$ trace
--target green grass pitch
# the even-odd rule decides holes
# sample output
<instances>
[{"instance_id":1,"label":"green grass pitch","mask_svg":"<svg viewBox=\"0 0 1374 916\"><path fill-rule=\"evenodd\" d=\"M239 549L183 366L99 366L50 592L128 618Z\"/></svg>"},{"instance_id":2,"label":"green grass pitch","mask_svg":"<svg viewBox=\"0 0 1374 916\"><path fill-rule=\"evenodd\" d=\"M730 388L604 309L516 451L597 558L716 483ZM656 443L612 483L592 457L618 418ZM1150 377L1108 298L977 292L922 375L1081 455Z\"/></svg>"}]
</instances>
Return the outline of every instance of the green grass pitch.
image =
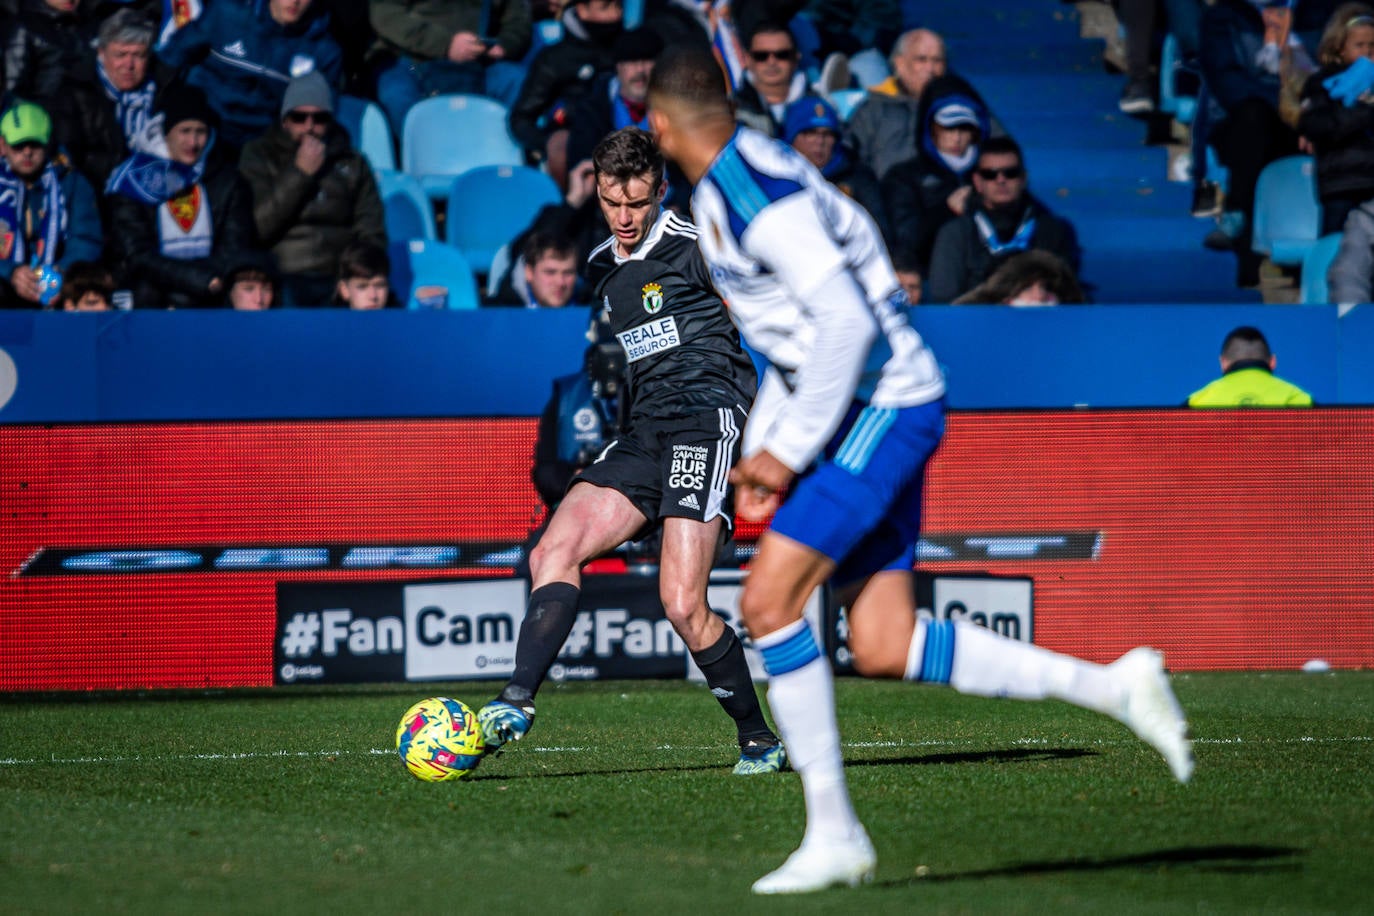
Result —
<instances>
[{"instance_id":1,"label":"green grass pitch","mask_svg":"<svg viewBox=\"0 0 1374 916\"><path fill-rule=\"evenodd\" d=\"M424 695L450 695L480 706L496 685L463 683L0 700L0 913L598 913L650 914L805 913L1301 914L1374 912L1374 671L1323 674L1192 674L1174 678L1197 739L1198 768L1191 785L1175 785L1161 760L1120 725L1062 704L980 700L936 688L841 678L837 695L852 795L879 851L878 879L870 886L791 898L753 898L748 884L781 862L801 838L802 802L798 776L734 778L732 731L705 689L682 682L620 682L550 685L540 694L538 723L527 739L457 783L425 784L407 775L393 751L395 725L405 708Z\"/></svg>"}]
</instances>

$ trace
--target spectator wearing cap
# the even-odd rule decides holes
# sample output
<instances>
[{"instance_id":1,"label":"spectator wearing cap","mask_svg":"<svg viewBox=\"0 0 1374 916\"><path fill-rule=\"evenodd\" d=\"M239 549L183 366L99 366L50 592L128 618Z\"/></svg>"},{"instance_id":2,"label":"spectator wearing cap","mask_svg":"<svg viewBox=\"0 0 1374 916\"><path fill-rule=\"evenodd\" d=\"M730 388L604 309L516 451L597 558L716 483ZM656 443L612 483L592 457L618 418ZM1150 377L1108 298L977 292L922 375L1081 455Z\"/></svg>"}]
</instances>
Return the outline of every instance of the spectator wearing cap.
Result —
<instances>
[{"instance_id":1,"label":"spectator wearing cap","mask_svg":"<svg viewBox=\"0 0 1374 916\"><path fill-rule=\"evenodd\" d=\"M648 131L647 110L647 89L654 62L663 49L663 40L650 29L644 27L623 31L615 40L613 47L614 69L599 76L568 114L569 137L567 147L567 162L574 164L590 159L593 149L608 134L623 127L637 126Z\"/></svg>"},{"instance_id":2,"label":"spectator wearing cap","mask_svg":"<svg viewBox=\"0 0 1374 916\"><path fill-rule=\"evenodd\" d=\"M800 69L797 42L787 26L779 22L762 22L745 40L745 75L735 94L736 116L741 123L777 138L783 135L783 123L788 106L806 94L808 89L805 73Z\"/></svg>"},{"instance_id":3,"label":"spectator wearing cap","mask_svg":"<svg viewBox=\"0 0 1374 916\"><path fill-rule=\"evenodd\" d=\"M115 170L106 189L112 220L112 252L126 288L132 290L135 308L201 308L222 306L227 276L238 266L256 260L251 190L215 144L215 114L202 91L190 86L178 86L163 91L153 123L161 132L150 140L153 149L138 151Z\"/></svg>"},{"instance_id":4,"label":"spectator wearing cap","mask_svg":"<svg viewBox=\"0 0 1374 916\"><path fill-rule=\"evenodd\" d=\"M933 79L923 95L920 134L917 155L893 166L882 179L882 194L891 226L888 246L924 271L929 262L936 235L945 224L966 211L972 191L972 174L981 141L990 133L990 119L987 109L972 88L958 76L948 74Z\"/></svg>"},{"instance_id":5,"label":"spectator wearing cap","mask_svg":"<svg viewBox=\"0 0 1374 916\"><path fill-rule=\"evenodd\" d=\"M341 251L352 242L364 241L385 247L387 242L383 206L372 170L365 158L354 149L348 135L334 120L333 92L321 74L313 72L292 80L283 99L279 121L258 139L245 146L238 167L252 189L254 221L260 243L271 250L280 273L281 303L286 306L321 306L329 304L336 282Z\"/></svg>"},{"instance_id":6,"label":"spectator wearing cap","mask_svg":"<svg viewBox=\"0 0 1374 916\"><path fill-rule=\"evenodd\" d=\"M457 93L489 95L509 107L516 97L525 72L520 62L530 47L532 32L530 13L525 0L370 0L369 17L378 39L369 56L376 73L378 99L398 138L402 136L406 112L425 97Z\"/></svg>"},{"instance_id":7,"label":"spectator wearing cap","mask_svg":"<svg viewBox=\"0 0 1374 916\"><path fill-rule=\"evenodd\" d=\"M871 171L856 159L851 152L840 143L841 122L837 112L826 100L816 95L804 95L787 107L783 127L783 139L820 171L822 175L846 195L861 205L872 217L884 236L888 236L887 215L878 181Z\"/></svg>"},{"instance_id":8,"label":"spectator wearing cap","mask_svg":"<svg viewBox=\"0 0 1374 916\"><path fill-rule=\"evenodd\" d=\"M948 221L939 231L934 242L924 297L932 303L950 303L990 277L995 270L1017 253L1034 249L1045 250L1062 258L1077 273L1080 254L1073 225L1053 214L1028 191L1027 173L1020 147L1008 137L992 137L980 145L972 179L974 191L963 214Z\"/></svg>"},{"instance_id":9,"label":"spectator wearing cap","mask_svg":"<svg viewBox=\"0 0 1374 916\"><path fill-rule=\"evenodd\" d=\"M52 123L46 112L34 103L22 102L0 115L0 308L37 308L52 301L60 273L75 262L99 260L103 238L95 194L88 182L63 159L51 157Z\"/></svg>"},{"instance_id":10,"label":"spectator wearing cap","mask_svg":"<svg viewBox=\"0 0 1374 916\"><path fill-rule=\"evenodd\" d=\"M867 93L848 118L846 141L881 180L894 165L916 156L923 122L922 96L933 81L949 72L945 42L940 35L926 29L914 29L900 35L889 57L893 75L880 83L869 87ZM1006 133L989 114L989 132L984 136L998 136ZM965 82L966 92L977 98L977 93Z\"/></svg>"},{"instance_id":11,"label":"spectator wearing cap","mask_svg":"<svg viewBox=\"0 0 1374 916\"><path fill-rule=\"evenodd\" d=\"M235 154L247 142L259 136L276 122L289 80L315 70L323 75L330 86L339 86L342 75L342 51L329 31L328 4L321 0L247 0L228 2L206 2L202 15L178 29L156 54L167 67L184 75L187 82L203 91L219 120L219 140L223 151Z\"/></svg>"}]
</instances>

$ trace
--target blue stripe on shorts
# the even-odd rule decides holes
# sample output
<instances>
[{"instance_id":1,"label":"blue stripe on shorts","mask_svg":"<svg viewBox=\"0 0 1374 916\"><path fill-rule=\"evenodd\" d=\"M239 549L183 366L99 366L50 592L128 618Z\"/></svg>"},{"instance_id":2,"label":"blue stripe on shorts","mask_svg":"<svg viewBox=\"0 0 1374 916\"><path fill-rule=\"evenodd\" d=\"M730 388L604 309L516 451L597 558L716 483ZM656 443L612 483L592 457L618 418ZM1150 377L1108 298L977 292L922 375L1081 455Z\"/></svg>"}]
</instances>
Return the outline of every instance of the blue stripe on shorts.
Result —
<instances>
[{"instance_id":1,"label":"blue stripe on shorts","mask_svg":"<svg viewBox=\"0 0 1374 916\"><path fill-rule=\"evenodd\" d=\"M766 670L770 677L785 674L803 667L818 658L821 654L810 625L806 625L792 636L780 643L760 648Z\"/></svg>"}]
</instances>

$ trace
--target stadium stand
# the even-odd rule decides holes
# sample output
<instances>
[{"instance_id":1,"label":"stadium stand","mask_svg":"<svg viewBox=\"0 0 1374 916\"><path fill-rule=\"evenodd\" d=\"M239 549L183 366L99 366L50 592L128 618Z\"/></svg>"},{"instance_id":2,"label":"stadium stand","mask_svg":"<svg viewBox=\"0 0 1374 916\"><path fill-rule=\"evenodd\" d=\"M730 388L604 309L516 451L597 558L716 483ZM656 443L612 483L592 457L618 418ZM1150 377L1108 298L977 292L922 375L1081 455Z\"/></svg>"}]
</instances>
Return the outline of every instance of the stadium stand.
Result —
<instances>
[{"instance_id":1,"label":"stadium stand","mask_svg":"<svg viewBox=\"0 0 1374 916\"><path fill-rule=\"evenodd\" d=\"M477 283L462 253L441 242L419 239L403 242L392 242L389 247L392 270L390 281L392 287L407 309L475 309L479 304Z\"/></svg>"},{"instance_id":2,"label":"stadium stand","mask_svg":"<svg viewBox=\"0 0 1374 916\"><path fill-rule=\"evenodd\" d=\"M434 199L445 199L455 177L470 169L486 165L524 165L524 154L507 129L507 109L498 102L481 96L454 94L426 99L412 107L406 115L401 148L402 170L418 179L428 195Z\"/></svg>"},{"instance_id":3,"label":"stadium stand","mask_svg":"<svg viewBox=\"0 0 1374 916\"><path fill-rule=\"evenodd\" d=\"M1306 254L1318 240L1321 226L1321 210L1317 200L1314 162L1312 156L1290 156L1272 162L1261 171L1255 195L1253 250L1268 255L1275 264L1292 267L1301 265Z\"/></svg>"},{"instance_id":4,"label":"stadium stand","mask_svg":"<svg viewBox=\"0 0 1374 916\"><path fill-rule=\"evenodd\" d=\"M1327 272L1339 249L1342 238L1342 233L1333 233L1322 237L1308 249L1302 261L1301 274L1301 294L1300 301L1304 304L1326 304L1330 298L1327 277Z\"/></svg>"},{"instance_id":5,"label":"stadium stand","mask_svg":"<svg viewBox=\"0 0 1374 916\"><path fill-rule=\"evenodd\" d=\"M446 214L446 241L464 253L474 274L486 276L498 249L512 241L530 225L537 214L545 205L556 205L562 201L562 194L552 179L537 169L526 166L499 165L475 168L463 173L452 181Z\"/></svg>"},{"instance_id":6,"label":"stadium stand","mask_svg":"<svg viewBox=\"0 0 1374 916\"><path fill-rule=\"evenodd\" d=\"M394 242L414 239L437 240L437 234L432 204L418 180L405 173L393 171L376 171L375 176L384 206L388 239Z\"/></svg>"},{"instance_id":7,"label":"stadium stand","mask_svg":"<svg viewBox=\"0 0 1374 916\"><path fill-rule=\"evenodd\" d=\"M1025 149L1032 191L1077 227L1084 251L1080 275L1095 302L1231 303L1260 301L1257 291L1234 288L1231 257L1204 250L1201 242L1211 225L1190 217L1191 187L1168 181L1166 149L1145 146L1142 124L1117 112L1120 81L1102 70L1100 44L1079 38L1077 19L1060 4L1021 4L1013 10L997 0L967 0L958 4L927 4L922 10L922 24L945 36L952 65L973 82L1008 131Z\"/></svg>"},{"instance_id":8,"label":"stadium stand","mask_svg":"<svg viewBox=\"0 0 1374 916\"><path fill-rule=\"evenodd\" d=\"M396 164L393 137L384 114L376 103L360 97L343 94L336 100L335 116L351 137L355 149L362 153L375 171L396 169Z\"/></svg>"}]
</instances>

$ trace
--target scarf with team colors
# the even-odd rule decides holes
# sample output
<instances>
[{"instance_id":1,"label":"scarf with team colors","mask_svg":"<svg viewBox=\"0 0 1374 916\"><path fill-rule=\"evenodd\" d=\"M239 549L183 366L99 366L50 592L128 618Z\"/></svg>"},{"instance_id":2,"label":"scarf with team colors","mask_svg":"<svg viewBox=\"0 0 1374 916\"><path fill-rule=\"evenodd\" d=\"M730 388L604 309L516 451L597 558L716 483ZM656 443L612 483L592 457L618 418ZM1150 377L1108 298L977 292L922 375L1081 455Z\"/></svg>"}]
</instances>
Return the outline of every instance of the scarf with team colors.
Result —
<instances>
[{"instance_id":1,"label":"scarf with team colors","mask_svg":"<svg viewBox=\"0 0 1374 916\"><path fill-rule=\"evenodd\" d=\"M44 197L38 211L38 227L26 227L26 205L29 188L11 169L7 160L0 158L0 257L13 263L51 266L55 262L62 238L67 230L67 207L57 169L49 163L39 176L36 191ZM32 251L29 247L30 238L34 242Z\"/></svg>"}]
</instances>

